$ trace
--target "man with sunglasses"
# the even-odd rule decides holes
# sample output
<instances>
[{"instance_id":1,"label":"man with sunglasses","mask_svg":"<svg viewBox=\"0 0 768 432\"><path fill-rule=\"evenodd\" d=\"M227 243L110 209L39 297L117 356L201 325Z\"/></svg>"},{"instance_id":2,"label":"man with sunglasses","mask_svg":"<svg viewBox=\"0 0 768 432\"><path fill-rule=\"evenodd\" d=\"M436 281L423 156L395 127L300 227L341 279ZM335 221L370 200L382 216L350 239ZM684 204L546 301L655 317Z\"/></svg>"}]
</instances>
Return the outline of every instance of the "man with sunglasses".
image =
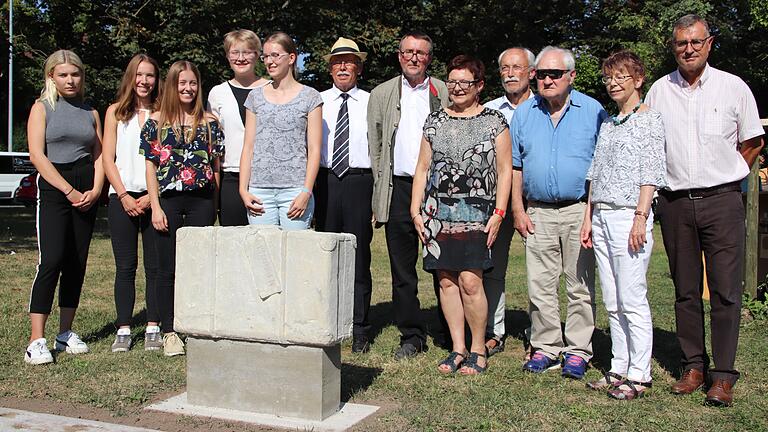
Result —
<instances>
[{"instance_id":1,"label":"man with sunglasses","mask_svg":"<svg viewBox=\"0 0 768 432\"><path fill-rule=\"evenodd\" d=\"M486 347L490 356L503 351L506 337L505 316L505 281L508 264L509 250L514 230L513 220L510 216L503 220L497 239L492 248L491 255L493 263L493 268L484 272L483 277L483 284L488 302L489 312L486 333ZM535 56L529 49L520 47L513 47L505 50L498 56L499 73L505 92L503 96L485 103L485 107L501 111L510 126L515 111L519 105L534 96L529 85L534 76L534 68ZM507 212L511 215L511 200Z\"/></svg>"},{"instance_id":2,"label":"man with sunglasses","mask_svg":"<svg viewBox=\"0 0 768 432\"><path fill-rule=\"evenodd\" d=\"M531 357L522 368L527 372L540 373L560 367L562 354L562 377L581 379L592 356L591 340L594 327L594 253L580 245L580 229L587 203L586 174L591 162L600 126L607 114L600 103L572 88L576 73L573 53L569 50L548 46L536 58L536 78L538 94L518 107L512 120L513 168L512 206L515 228L524 237L531 324ZM568 300L565 333L561 331L558 291L561 272L564 276ZM524 197L529 205L526 211Z\"/></svg>"},{"instance_id":3,"label":"man with sunglasses","mask_svg":"<svg viewBox=\"0 0 768 432\"><path fill-rule=\"evenodd\" d=\"M418 298L418 278L416 268L419 250L419 238L410 217L411 188L423 134L422 130L428 113L448 105L448 91L446 85L440 80L427 76L426 71L432 59L432 40L427 34L412 31L402 38L399 45L398 56L402 74L377 86L371 93L368 106L368 140L374 180L373 211L377 225L384 224L392 275L393 305L395 320L401 333L400 346L394 357L399 360L412 357L427 349L425 328Z\"/></svg>"},{"instance_id":4,"label":"man with sunglasses","mask_svg":"<svg viewBox=\"0 0 768 432\"><path fill-rule=\"evenodd\" d=\"M708 373L711 384L706 396L706 403L725 406L732 405L733 387L739 375L734 366L738 340L742 297L743 258L745 243L745 213L742 201L740 185L762 148L762 129L755 100L748 86L736 76L709 66L707 62L713 40L705 19L695 15L685 15L673 25L671 46L679 68L654 83L646 98L646 103L661 113L665 128L667 163L667 187L659 192L658 214L676 293L675 307L678 339L681 347L683 375L671 388L673 394L691 394L706 383ZM711 343L714 368L710 368L705 342L704 309L701 297L703 282L702 251L706 259L706 270L711 297Z\"/></svg>"}]
</instances>

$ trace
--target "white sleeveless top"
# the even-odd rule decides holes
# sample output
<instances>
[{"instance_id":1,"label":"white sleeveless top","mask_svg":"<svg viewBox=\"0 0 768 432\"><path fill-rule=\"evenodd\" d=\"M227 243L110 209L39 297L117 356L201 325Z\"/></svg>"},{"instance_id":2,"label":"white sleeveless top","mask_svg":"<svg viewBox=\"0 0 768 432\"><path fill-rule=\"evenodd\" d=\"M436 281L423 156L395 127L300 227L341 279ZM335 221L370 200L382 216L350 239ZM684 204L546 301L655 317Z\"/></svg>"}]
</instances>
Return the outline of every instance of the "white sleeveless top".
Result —
<instances>
[{"instance_id":1,"label":"white sleeveless top","mask_svg":"<svg viewBox=\"0 0 768 432\"><path fill-rule=\"evenodd\" d=\"M139 154L139 147L141 127L138 114L135 114L128 122L119 121L117 125L116 156L116 164L121 179L126 190L130 192L143 192L147 190L145 172L145 157ZM109 194L116 193L113 187L110 185ZM146 112L146 119L149 118L150 113Z\"/></svg>"}]
</instances>

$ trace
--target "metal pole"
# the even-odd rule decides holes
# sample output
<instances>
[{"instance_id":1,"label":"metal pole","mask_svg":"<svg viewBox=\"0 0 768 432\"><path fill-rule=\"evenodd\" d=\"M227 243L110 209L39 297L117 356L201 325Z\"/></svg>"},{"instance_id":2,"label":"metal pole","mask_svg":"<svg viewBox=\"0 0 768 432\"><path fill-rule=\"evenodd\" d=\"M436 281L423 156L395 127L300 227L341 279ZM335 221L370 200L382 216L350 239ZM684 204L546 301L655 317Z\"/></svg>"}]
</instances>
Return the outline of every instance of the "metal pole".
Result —
<instances>
[{"instance_id":1,"label":"metal pole","mask_svg":"<svg viewBox=\"0 0 768 432\"><path fill-rule=\"evenodd\" d=\"M7 141L8 152L13 151L13 55L14 57L13 48L13 6L14 0L8 0L9 8L9 45L8 90L8 143Z\"/></svg>"}]
</instances>

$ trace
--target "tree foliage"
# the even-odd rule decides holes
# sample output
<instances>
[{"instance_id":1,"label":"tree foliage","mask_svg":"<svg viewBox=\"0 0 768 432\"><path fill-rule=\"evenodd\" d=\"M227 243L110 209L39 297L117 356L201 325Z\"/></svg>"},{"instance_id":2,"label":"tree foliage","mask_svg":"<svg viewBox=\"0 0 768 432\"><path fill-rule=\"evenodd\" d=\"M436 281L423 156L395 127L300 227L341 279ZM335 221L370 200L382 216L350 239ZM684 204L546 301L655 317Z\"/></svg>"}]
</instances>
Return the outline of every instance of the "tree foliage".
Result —
<instances>
[{"instance_id":1,"label":"tree foliage","mask_svg":"<svg viewBox=\"0 0 768 432\"><path fill-rule=\"evenodd\" d=\"M399 73L396 54L400 35L416 28L429 34L435 42L432 74L443 78L447 61L459 52L477 55L488 68L485 98L497 97L502 91L497 72L497 54L509 46L526 46L536 52L548 44L571 47L577 55L577 88L609 104L600 80L600 60L619 48L634 49L646 62L649 83L676 67L667 43L673 21L687 13L695 12L707 18L716 37L710 64L739 75L751 86L765 117L768 107L764 102L768 96L768 35L768 3L758 0L712 1L690 0L555 0L544 2L481 0L424 0L413 2L394 0L264 0L257 2L238 0L91 0L15 0L14 5L14 108L16 121L22 125L42 83L42 65L47 55L59 48L73 49L87 65L87 95L92 104L102 112L113 99L122 71L132 55L142 51L155 57L164 69L180 58L196 62L203 76L203 86L206 90L231 75L221 46L224 33L236 28L252 28L262 37L279 29L292 35L298 43L303 62L302 81L319 89L327 88L331 82L323 56L339 35L352 38L369 54L360 86L368 89ZM7 2L2 6L2 49L7 52ZM7 88L7 63L2 63L3 88ZM8 95L3 91L0 96L5 111Z\"/></svg>"}]
</instances>

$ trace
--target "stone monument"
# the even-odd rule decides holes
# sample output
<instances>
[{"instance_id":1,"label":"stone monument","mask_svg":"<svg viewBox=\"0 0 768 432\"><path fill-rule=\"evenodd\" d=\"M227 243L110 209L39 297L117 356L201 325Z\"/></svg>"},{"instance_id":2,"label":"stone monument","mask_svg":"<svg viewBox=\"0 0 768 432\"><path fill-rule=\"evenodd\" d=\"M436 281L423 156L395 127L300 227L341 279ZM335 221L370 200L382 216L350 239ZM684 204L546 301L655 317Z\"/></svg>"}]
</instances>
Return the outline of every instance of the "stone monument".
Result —
<instances>
[{"instance_id":1,"label":"stone monument","mask_svg":"<svg viewBox=\"0 0 768 432\"><path fill-rule=\"evenodd\" d=\"M352 326L355 238L352 234L319 233L312 231L284 231L276 227L247 226L243 227L225 227L181 228L177 233L175 297L175 330L187 334L187 404L321 421L339 412L341 392L341 341L351 335Z\"/></svg>"}]
</instances>

